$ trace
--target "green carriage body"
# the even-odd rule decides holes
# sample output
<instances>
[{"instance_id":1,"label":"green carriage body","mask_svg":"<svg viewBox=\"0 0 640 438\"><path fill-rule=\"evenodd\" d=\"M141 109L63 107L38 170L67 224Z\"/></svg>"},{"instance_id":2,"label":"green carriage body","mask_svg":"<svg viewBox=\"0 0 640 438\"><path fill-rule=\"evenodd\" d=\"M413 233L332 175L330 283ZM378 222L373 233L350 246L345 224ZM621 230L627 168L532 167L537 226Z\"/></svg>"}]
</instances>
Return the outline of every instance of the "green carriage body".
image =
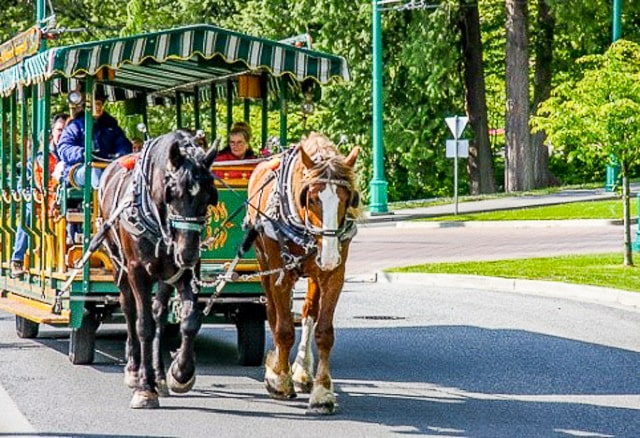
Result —
<instances>
[{"instance_id":1,"label":"green carriage body","mask_svg":"<svg viewBox=\"0 0 640 438\"><path fill-rule=\"evenodd\" d=\"M93 361L93 341L98 323L119 321L118 294L108 256L99 250L74 276L74 265L88 249L91 238L96 232L97 197L88 183L84 189L58 188L59 213L56 218L47 217L46 207L47 190L22 190L36 184L26 176L27 142L32 142L46 157L52 96L79 88L92 93L98 88L111 100L126 100L127 111L138 112L147 123L147 104L171 102L175 107L177 126L182 128L182 105L189 101L193 108L194 130L200 129L200 103L209 101L211 138L217 137L216 102L227 104L227 132L232 122L232 107L246 92L246 78L257 86L243 100L246 119L250 102L261 105L260 146L266 145L270 105L280 109L280 143L285 147L287 140L286 98L336 78L348 80L348 70L343 58L314 51L284 43L250 36L208 25L194 25L157 32L48 49L16 58L15 66L0 65L0 256L0 309L15 313L18 336L36 337L39 323L71 328L70 357L73 363L87 363ZM211 211L211 221L202 239L209 244L202 252L200 301L203 306L216 294L209 322L235 322L238 329L241 362L254 365L261 359L264 342L264 296L257 273L258 266L252 249L235 267L241 281L228 282L219 295L214 286L215 280L226 271L244 236L242 225L246 206L246 186L253 166L243 163L214 165L214 170L223 177L218 181L219 205ZM16 230L21 225L30 237L27 273L12 279L10 265ZM66 242L65 225L68 221L82 224L82 240L77 242ZM85 166L90 166L92 117L86 110ZM177 324L179 313L175 307L168 322ZM44 165L44 188L51 177ZM33 206L31 215L25 214L29 203ZM79 203L80 209L72 210L73 203Z\"/></svg>"}]
</instances>

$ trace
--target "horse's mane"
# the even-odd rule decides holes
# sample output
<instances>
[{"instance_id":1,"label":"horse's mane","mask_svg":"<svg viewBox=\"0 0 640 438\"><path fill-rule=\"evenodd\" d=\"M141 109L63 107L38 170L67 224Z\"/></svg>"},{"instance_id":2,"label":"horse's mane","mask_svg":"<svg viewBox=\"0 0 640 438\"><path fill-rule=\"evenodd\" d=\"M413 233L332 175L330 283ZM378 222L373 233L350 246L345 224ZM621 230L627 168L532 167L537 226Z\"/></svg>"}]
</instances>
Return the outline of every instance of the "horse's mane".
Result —
<instances>
[{"instance_id":1,"label":"horse's mane","mask_svg":"<svg viewBox=\"0 0 640 438\"><path fill-rule=\"evenodd\" d=\"M195 183L202 185L213 184L213 176L211 172L202 165L205 153L198 143L194 135L186 130L178 130L159 137L156 144L148 145L156 150L150 151L150 159L154 166L155 170L160 172L163 177L163 185L173 182L172 190L175 191L176 196L180 197L184 195L183 190L193 187ZM170 149L174 143L178 143L183 161L181 166L171 172L173 177L169 179L168 165L170 158Z\"/></svg>"},{"instance_id":2,"label":"horse's mane","mask_svg":"<svg viewBox=\"0 0 640 438\"><path fill-rule=\"evenodd\" d=\"M317 164L311 169L307 169L303 182L303 186L319 178L325 178L329 177L347 182L350 190L355 190L355 174L352 167L346 165L345 158L339 151L333 142L321 134L313 132L308 137L301 142L301 146L305 151Z\"/></svg>"}]
</instances>

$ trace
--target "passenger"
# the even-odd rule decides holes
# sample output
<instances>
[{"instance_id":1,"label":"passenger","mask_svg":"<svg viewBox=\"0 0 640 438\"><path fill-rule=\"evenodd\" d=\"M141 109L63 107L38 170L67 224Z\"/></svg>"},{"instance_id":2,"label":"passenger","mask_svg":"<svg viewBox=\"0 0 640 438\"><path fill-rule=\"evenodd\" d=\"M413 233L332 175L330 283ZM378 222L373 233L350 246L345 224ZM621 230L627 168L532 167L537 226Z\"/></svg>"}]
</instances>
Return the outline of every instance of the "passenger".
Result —
<instances>
[{"instance_id":1,"label":"passenger","mask_svg":"<svg viewBox=\"0 0 640 438\"><path fill-rule=\"evenodd\" d=\"M54 170L58 161L58 157L56 149L67 120L69 115L62 113L53 116L51 124L51 133L49 139L49 149L48 168L51 175L48 186L48 195L47 206L50 217L52 216L55 205L55 187L58 183L53 177ZM16 231L16 236L11 261L11 273L14 278L24 274L24 258L28 244L28 235L20 225ZM41 189L43 186L43 173L44 159L43 152L41 151L36 154L36 160L34 168L36 186ZM30 201L26 206L25 211L27 218L31 215L32 205Z\"/></svg>"},{"instance_id":2,"label":"passenger","mask_svg":"<svg viewBox=\"0 0 640 438\"><path fill-rule=\"evenodd\" d=\"M132 144L127 138L115 119L103 109L105 99L104 95L96 93L93 105L93 114L94 118L92 148L93 159L100 161L109 161L132 152ZM61 175L67 185L83 187L85 180L84 154L85 122L84 110L76 115L71 122L67 124L62 134L58 148L59 157L64 163L64 168ZM102 169L91 168L93 189L98 187Z\"/></svg>"},{"instance_id":3,"label":"passenger","mask_svg":"<svg viewBox=\"0 0 640 438\"><path fill-rule=\"evenodd\" d=\"M136 153L141 151L143 144L143 140L138 137L136 137L132 139L132 152Z\"/></svg>"},{"instance_id":4,"label":"passenger","mask_svg":"<svg viewBox=\"0 0 640 438\"><path fill-rule=\"evenodd\" d=\"M250 147L251 133L251 128L246 122L236 122L232 127L229 134L229 145L220 151L215 160L217 162L223 161L244 160L258 158Z\"/></svg>"}]
</instances>

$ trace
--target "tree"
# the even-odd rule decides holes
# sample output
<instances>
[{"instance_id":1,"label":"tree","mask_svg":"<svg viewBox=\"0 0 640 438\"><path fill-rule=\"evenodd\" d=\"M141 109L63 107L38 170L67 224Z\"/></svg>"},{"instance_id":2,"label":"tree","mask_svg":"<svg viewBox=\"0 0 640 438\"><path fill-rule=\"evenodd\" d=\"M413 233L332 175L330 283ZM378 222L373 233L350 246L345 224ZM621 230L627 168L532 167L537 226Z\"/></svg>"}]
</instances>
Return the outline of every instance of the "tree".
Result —
<instances>
[{"instance_id":1,"label":"tree","mask_svg":"<svg viewBox=\"0 0 640 438\"><path fill-rule=\"evenodd\" d=\"M506 0L506 11L507 15L506 26L506 118L505 122L506 145L505 188L506 192L529 190L534 187L534 179L533 156L530 145L530 135L528 123L529 113L529 73L528 32L527 26L528 14L527 0Z\"/></svg>"},{"instance_id":2,"label":"tree","mask_svg":"<svg viewBox=\"0 0 640 438\"><path fill-rule=\"evenodd\" d=\"M470 4L463 0L461 6L459 25L461 36L463 72L465 87L465 95L466 109L471 127L474 133L474 137L470 144L469 157L467 163L467 170L469 177L470 194L476 195L480 194L495 193L496 189L492 152L488 132L485 77L482 58L483 54L478 7L477 3Z\"/></svg>"},{"instance_id":3,"label":"tree","mask_svg":"<svg viewBox=\"0 0 640 438\"><path fill-rule=\"evenodd\" d=\"M617 157L621 167L624 234L624 265L632 267L629 197L629 172L632 165L640 160L640 45L620 39L610 47L605 54L584 57L579 60L579 65L583 66L582 78L564 83L554 89L550 98L541 105L537 116L532 119L535 131L545 130L556 148L561 150L566 147L572 147L585 162L599 163L602 167L611 156Z\"/></svg>"},{"instance_id":4,"label":"tree","mask_svg":"<svg viewBox=\"0 0 640 438\"><path fill-rule=\"evenodd\" d=\"M539 104L550 96L552 86L553 68L553 46L555 27L555 21L548 4L547 0L538 0L537 7L536 23L533 43L535 54L535 64L533 98L532 113L536 110ZM534 160L534 183L537 188L547 187L553 183L554 179L549 169L549 151L545 143L545 133L541 131L532 135L531 144Z\"/></svg>"}]
</instances>

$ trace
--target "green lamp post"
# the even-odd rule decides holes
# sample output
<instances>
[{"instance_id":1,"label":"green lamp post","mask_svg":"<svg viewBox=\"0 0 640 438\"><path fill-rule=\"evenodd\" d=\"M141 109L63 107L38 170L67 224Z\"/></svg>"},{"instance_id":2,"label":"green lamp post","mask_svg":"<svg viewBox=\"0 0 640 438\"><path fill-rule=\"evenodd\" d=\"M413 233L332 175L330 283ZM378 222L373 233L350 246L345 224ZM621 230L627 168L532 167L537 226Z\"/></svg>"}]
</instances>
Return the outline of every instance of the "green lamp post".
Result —
<instances>
[{"instance_id":1,"label":"green lamp post","mask_svg":"<svg viewBox=\"0 0 640 438\"><path fill-rule=\"evenodd\" d=\"M372 0L373 62L373 121L372 125L373 147L373 177L370 183L370 197L369 210L370 214L382 214L388 211L387 191L388 185L384 175L384 159L383 126L382 113L383 107L382 74L382 42L381 21L380 12L378 8L377 0Z\"/></svg>"},{"instance_id":2,"label":"green lamp post","mask_svg":"<svg viewBox=\"0 0 640 438\"><path fill-rule=\"evenodd\" d=\"M620 165L615 156L611 155L607 163L606 172L606 176L605 191L610 192L614 191L615 187L619 185L620 173ZM621 38L621 9L622 0L613 0L612 17L612 43Z\"/></svg>"}]
</instances>

